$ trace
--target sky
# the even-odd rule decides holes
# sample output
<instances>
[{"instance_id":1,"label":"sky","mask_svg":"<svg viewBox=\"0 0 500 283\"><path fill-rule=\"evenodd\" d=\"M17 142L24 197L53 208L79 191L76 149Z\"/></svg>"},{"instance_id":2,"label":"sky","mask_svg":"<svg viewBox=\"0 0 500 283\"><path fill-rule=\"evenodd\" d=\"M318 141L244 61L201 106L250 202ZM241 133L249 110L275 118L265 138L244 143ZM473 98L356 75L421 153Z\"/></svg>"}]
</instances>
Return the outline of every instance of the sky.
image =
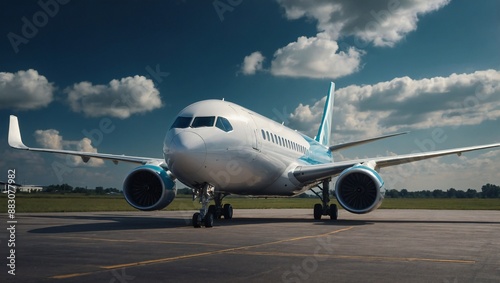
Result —
<instances>
[{"instance_id":1,"label":"sky","mask_svg":"<svg viewBox=\"0 0 500 283\"><path fill-rule=\"evenodd\" d=\"M15 169L17 183L43 185L67 183L73 186L93 188L97 186L121 188L123 180L136 165L97 160L85 164L78 158L13 150L7 146L9 114L18 115L24 143L32 147L44 147L161 158L163 138L178 112L191 103L206 99L224 99L241 105L313 137L319 125L325 99L331 80L336 84L333 143L345 142L403 131L409 134L335 153L335 160L391 155L500 142L500 3L495 0L471 1L462 0L318 1L284 0L270 1L226 0L204 1L80 1L59 0L20 1L0 1L0 180L7 180L7 169ZM464 190L471 188L479 190L485 183L500 184L500 150L484 150L459 156L446 157L383 169L381 173L388 189L426 190L455 188Z\"/></svg>"}]
</instances>

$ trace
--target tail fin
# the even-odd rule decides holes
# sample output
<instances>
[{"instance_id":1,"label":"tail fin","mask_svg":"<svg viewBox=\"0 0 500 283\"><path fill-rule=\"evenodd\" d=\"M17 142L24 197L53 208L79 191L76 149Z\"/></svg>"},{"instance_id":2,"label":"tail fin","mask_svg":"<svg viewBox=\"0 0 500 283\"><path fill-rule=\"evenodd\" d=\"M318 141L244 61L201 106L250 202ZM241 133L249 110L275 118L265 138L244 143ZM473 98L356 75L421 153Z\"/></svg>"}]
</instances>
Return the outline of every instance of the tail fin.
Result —
<instances>
[{"instance_id":1,"label":"tail fin","mask_svg":"<svg viewBox=\"0 0 500 283\"><path fill-rule=\"evenodd\" d=\"M331 130L332 130L334 98L335 83L331 82L330 89L326 99L323 115L321 122L320 127L316 136L315 139L317 141L321 144L326 146L330 146Z\"/></svg>"}]
</instances>

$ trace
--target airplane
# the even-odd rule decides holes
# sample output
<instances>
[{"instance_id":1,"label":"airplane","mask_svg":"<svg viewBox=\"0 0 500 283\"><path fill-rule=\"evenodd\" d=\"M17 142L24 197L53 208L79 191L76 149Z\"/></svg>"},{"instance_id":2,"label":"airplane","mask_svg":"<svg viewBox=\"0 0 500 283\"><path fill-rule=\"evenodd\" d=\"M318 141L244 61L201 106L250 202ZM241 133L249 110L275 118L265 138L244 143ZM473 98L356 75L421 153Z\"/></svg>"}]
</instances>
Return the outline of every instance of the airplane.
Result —
<instances>
[{"instance_id":1,"label":"airplane","mask_svg":"<svg viewBox=\"0 0 500 283\"><path fill-rule=\"evenodd\" d=\"M330 204L329 185L333 177L338 177L335 183L335 198L346 211L357 214L368 213L378 208L383 201L385 192L384 182L379 173L381 168L447 155L498 147L499 143L393 156L368 158L334 162L332 152L370 142L397 136L407 132L391 134L342 144L331 145L332 122L335 84L332 82L328 93L320 126L316 136L312 138L236 104L223 100L206 100L194 103L181 110L166 134L163 144L163 159L154 158L28 147L22 141L18 119L14 114L10 116L8 143L14 149L64 154L80 156L85 163L91 158L110 160L116 164L120 161L141 164L124 179L123 193L126 200L132 207L144 211L160 210L168 206L176 196L176 179L193 189L193 200L198 197L202 206L199 212L193 213L192 222L194 227L212 227L215 219L233 217L233 208L230 203L223 204L223 199L228 195L279 196L295 196L312 189L322 202L314 205L313 212L314 219L319 220L323 216L328 216L335 221L338 217L338 207L334 204ZM209 205L213 199L215 204Z\"/></svg>"}]
</instances>

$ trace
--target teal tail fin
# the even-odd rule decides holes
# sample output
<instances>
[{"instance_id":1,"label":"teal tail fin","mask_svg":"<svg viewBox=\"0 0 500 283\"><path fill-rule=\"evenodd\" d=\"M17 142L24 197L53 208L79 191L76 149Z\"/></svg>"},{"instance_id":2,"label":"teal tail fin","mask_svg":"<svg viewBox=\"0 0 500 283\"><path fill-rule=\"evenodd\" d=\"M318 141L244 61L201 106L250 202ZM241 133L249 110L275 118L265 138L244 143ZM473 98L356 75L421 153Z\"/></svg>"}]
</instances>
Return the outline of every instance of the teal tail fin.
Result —
<instances>
[{"instance_id":1,"label":"teal tail fin","mask_svg":"<svg viewBox=\"0 0 500 283\"><path fill-rule=\"evenodd\" d=\"M323 115L319 129L317 134L315 140L321 144L326 146L330 146L330 140L331 136L333 111L334 101L334 95L335 85L332 81L331 84L330 89L326 99Z\"/></svg>"}]
</instances>

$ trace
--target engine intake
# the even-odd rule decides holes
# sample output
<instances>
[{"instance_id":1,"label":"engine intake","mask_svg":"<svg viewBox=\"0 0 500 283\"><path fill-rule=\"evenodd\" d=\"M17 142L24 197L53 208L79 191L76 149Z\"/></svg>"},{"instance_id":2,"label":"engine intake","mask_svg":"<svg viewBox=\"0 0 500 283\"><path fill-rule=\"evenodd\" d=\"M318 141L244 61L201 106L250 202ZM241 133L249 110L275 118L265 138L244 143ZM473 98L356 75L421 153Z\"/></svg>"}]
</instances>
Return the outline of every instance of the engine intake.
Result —
<instances>
[{"instance_id":1,"label":"engine intake","mask_svg":"<svg viewBox=\"0 0 500 283\"><path fill-rule=\"evenodd\" d=\"M343 208L352 213L361 214L367 213L372 211L379 207L384 197L385 191L383 187L384 183L383 181L376 171L368 167L361 165L357 165L343 171L338 178L335 187L335 191L336 197L339 203Z\"/></svg>"},{"instance_id":2,"label":"engine intake","mask_svg":"<svg viewBox=\"0 0 500 283\"><path fill-rule=\"evenodd\" d=\"M145 165L136 168L128 175L124 182L123 191L126 201L134 208L145 211L159 210L164 208L170 204L174 199L176 195L176 185L174 181L167 173L164 169L158 166L149 165Z\"/></svg>"}]
</instances>

